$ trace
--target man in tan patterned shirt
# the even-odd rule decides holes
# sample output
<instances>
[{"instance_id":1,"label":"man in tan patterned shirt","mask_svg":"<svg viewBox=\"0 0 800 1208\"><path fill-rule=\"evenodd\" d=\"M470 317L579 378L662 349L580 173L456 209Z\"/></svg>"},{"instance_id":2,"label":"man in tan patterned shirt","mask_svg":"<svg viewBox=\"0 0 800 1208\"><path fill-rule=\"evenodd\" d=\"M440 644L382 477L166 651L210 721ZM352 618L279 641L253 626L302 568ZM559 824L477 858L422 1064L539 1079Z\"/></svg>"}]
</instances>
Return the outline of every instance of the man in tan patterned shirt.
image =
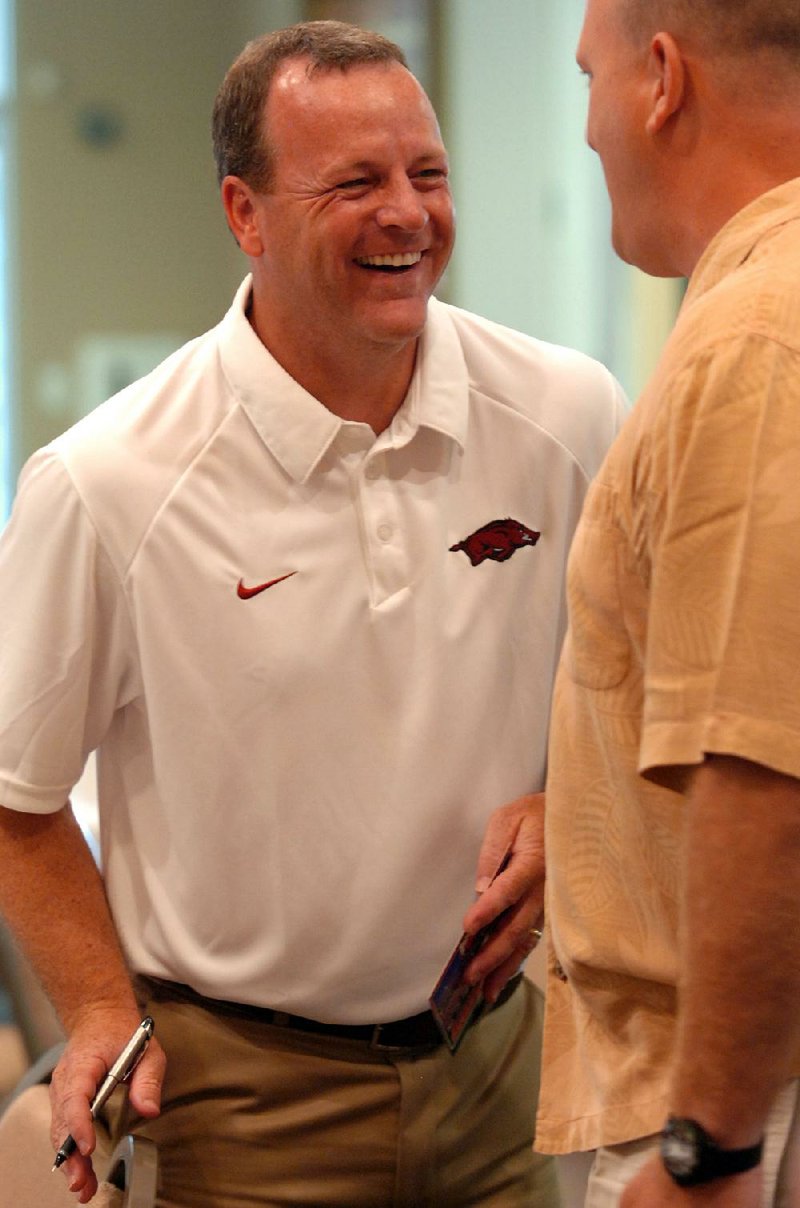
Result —
<instances>
[{"instance_id":1,"label":"man in tan patterned shirt","mask_svg":"<svg viewBox=\"0 0 800 1208\"><path fill-rule=\"evenodd\" d=\"M537 1146L551 1152L597 1149L587 1200L589 1208L743 1208L800 1203L800 1186L791 1192L787 1140L794 1128L800 1067L800 3L796 0L588 0L577 60L590 80L588 140L601 157L612 204L614 247L623 258L658 276L690 276L687 297L660 363L589 492L569 564L570 626L556 688L547 801L549 960L547 1021Z\"/></svg>"}]
</instances>

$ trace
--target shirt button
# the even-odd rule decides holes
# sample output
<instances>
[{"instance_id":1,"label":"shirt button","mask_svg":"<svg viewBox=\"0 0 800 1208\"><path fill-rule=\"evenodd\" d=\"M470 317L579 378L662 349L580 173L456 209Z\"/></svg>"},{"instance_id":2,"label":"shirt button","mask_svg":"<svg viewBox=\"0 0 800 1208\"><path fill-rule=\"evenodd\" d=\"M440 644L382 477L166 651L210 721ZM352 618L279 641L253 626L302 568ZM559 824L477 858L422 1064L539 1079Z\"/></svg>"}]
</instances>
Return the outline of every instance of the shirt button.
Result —
<instances>
[{"instance_id":1,"label":"shirt button","mask_svg":"<svg viewBox=\"0 0 800 1208\"><path fill-rule=\"evenodd\" d=\"M382 542L388 542L392 535L393 530L391 525L383 523L378 526L377 531L378 538Z\"/></svg>"},{"instance_id":2,"label":"shirt button","mask_svg":"<svg viewBox=\"0 0 800 1208\"><path fill-rule=\"evenodd\" d=\"M556 962L554 966L554 972L556 976L559 980L563 982L567 982L568 978L563 968L559 962Z\"/></svg>"}]
</instances>

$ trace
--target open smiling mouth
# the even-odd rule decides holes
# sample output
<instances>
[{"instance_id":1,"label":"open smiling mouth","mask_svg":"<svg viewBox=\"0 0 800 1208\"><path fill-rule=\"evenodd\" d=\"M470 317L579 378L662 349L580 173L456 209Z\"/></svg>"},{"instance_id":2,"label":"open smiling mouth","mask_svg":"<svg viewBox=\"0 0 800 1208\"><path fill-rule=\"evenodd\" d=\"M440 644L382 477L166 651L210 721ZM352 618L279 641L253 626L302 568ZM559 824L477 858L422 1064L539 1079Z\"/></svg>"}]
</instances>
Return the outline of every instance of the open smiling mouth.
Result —
<instances>
[{"instance_id":1,"label":"open smiling mouth","mask_svg":"<svg viewBox=\"0 0 800 1208\"><path fill-rule=\"evenodd\" d=\"M381 255L356 258L355 263L360 267L386 273L401 273L409 271L421 261L423 252L410 252L402 254Z\"/></svg>"}]
</instances>

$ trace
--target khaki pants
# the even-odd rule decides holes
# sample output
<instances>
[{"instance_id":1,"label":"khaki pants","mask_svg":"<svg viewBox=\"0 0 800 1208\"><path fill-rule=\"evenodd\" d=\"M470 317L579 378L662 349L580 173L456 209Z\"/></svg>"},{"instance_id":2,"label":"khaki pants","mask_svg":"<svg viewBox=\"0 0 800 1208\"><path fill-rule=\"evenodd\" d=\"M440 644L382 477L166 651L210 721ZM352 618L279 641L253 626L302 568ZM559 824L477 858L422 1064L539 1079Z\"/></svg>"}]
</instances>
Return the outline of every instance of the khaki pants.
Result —
<instances>
[{"instance_id":1,"label":"khaki pants","mask_svg":"<svg viewBox=\"0 0 800 1208\"><path fill-rule=\"evenodd\" d=\"M800 1104L798 1100L798 1081L793 1081L784 1088L772 1108L765 1131L764 1155L762 1160L763 1184L761 1208L797 1208L800 1203L800 1173L798 1166L800 1143ZM585 1208L617 1208L623 1189L646 1160L659 1150L659 1136L651 1136L624 1144L598 1149L589 1179Z\"/></svg>"},{"instance_id":2,"label":"khaki pants","mask_svg":"<svg viewBox=\"0 0 800 1208\"><path fill-rule=\"evenodd\" d=\"M534 1155L531 1148L539 1074L542 995L525 980L514 996L472 1027L454 1057L444 1045L418 1056L400 1058L371 1050L366 1043L315 1036L246 1019L220 1015L194 1003L161 1001L144 1004L169 1061L160 1119L146 1122L123 1114L116 1127L150 1136L158 1143L161 1173L160 1208L251 1208L255 1205L358 1208L557 1208L559 1201L553 1160Z\"/></svg>"}]
</instances>

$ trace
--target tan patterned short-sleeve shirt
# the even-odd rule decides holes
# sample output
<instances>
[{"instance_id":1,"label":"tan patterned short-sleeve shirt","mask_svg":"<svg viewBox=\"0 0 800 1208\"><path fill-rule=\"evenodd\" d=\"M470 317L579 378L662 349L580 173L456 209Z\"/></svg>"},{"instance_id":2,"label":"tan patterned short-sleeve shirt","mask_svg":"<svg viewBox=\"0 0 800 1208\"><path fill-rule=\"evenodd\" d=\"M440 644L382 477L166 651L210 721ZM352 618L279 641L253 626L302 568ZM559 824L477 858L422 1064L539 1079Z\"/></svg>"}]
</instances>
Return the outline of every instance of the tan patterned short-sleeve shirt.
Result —
<instances>
[{"instance_id":1,"label":"tan patterned short-sleeve shirt","mask_svg":"<svg viewBox=\"0 0 800 1208\"><path fill-rule=\"evenodd\" d=\"M731 220L712 241L695 271L679 318L653 378L619 436L587 497L569 564L570 623L557 683L552 724L547 803L548 914L551 941L543 1077L536 1146L551 1153L591 1148L657 1132L665 1118L675 1015L678 849L682 818L681 773L711 753L732 753L800 778L800 179L761 196Z\"/></svg>"}]
</instances>

